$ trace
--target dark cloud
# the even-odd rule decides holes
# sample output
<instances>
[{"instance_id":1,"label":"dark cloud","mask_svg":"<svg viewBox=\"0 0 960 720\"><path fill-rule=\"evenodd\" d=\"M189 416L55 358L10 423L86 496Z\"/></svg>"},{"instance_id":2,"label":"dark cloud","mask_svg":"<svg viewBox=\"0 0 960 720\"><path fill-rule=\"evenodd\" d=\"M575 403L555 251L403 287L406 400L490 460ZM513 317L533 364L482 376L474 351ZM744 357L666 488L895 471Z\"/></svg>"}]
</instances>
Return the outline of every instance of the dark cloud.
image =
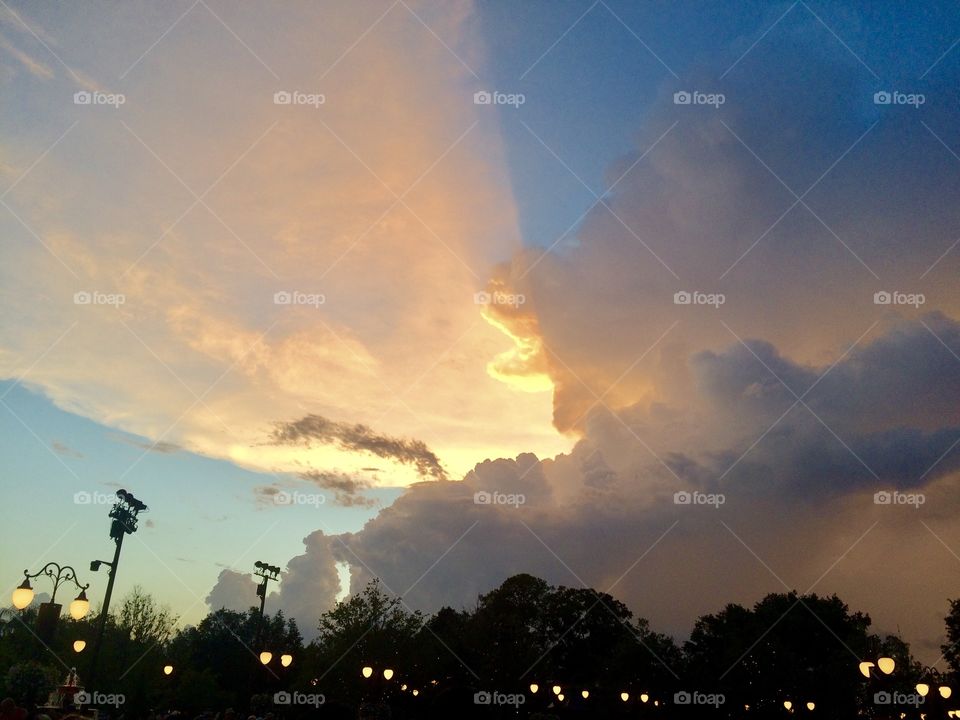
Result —
<instances>
[{"instance_id":1,"label":"dark cloud","mask_svg":"<svg viewBox=\"0 0 960 720\"><path fill-rule=\"evenodd\" d=\"M375 499L364 496L363 491L372 487L372 481L364 478L358 478L345 473L341 473L317 471L306 471L298 475L301 479L306 480L324 489L334 491L334 503L346 507L356 506L373 507L378 503Z\"/></svg>"},{"instance_id":2,"label":"dark cloud","mask_svg":"<svg viewBox=\"0 0 960 720\"><path fill-rule=\"evenodd\" d=\"M421 477L445 481L448 477L438 458L422 441L387 436L377 433L365 425L333 421L318 415L311 414L294 421L277 423L271 437L273 443L279 445L309 445L314 442L325 444L333 444L345 451L367 452L381 458L393 460L402 464L413 466Z\"/></svg>"}]
</instances>

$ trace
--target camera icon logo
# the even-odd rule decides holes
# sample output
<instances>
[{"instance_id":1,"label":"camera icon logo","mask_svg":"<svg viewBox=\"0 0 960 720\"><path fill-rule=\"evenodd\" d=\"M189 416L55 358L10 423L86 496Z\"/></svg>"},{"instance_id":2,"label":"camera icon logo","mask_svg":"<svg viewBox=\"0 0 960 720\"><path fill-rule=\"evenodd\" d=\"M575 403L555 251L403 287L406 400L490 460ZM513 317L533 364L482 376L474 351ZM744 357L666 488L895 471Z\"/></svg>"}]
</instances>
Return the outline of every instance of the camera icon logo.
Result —
<instances>
[{"instance_id":1,"label":"camera icon logo","mask_svg":"<svg viewBox=\"0 0 960 720\"><path fill-rule=\"evenodd\" d=\"M79 305L86 305L91 304L92 300L92 296L90 292L84 291L79 291L74 294L73 299L74 304Z\"/></svg>"},{"instance_id":2,"label":"camera icon logo","mask_svg":"<svg viewBox=\"0 0 960 720\"><path fill-rule=\"evenodd\" d=\"M874 694L874 703L880 705L887 705L891 704L891 696L889 692L885 691L879 691Z\"/></svg>"},{"instance_id":3,"label":"camera icon logo","mask_svg":"<svg viewBox=\"0 0 960 720\"><path fill-rule=\"evenodd\" d=\"M490 705L492 702L492 696L490 692L486 691L481 691L474 694L474 703L478 705Z\"/></svg>"},{"instance_id":4,"label":"camera icon logo","mask_svg":"<svg viewBox=\"0 0 960 720\"><path fill-rule=\"evenodd\" d=\"M691 696L689 692L685 691L681 691L674 694L674 704L681 705L687 705L691 703Z\"/></svg>"},{"instance_id":5,"label":"camera icon logo","mask_svg":"<svg viewBox=\"0 0 960 720\"><path fill-rule=\"evenodd\" d=\"M887 491L879 491L874 494L874 503L880 505L888 505L892 503L893 496L891 492Z\"/></svg>"},{"instance_id":6,"label":"camera icon logo","mask_svg":"<svg viewBox=\"0 0 960 720\"><path fill-rule=\"evenodd\" d=\"M75 693L73 697L73 700L76 705L82 705L89 704L92 698L89 692L82 690L82 691Z\"/></svg>"},{"instance_id":7,"label":"camera icon logo","mask_svg":"<svg viewBox=\"0 0 960 720\"><path fill-rule=\"evenodd\" d=\"M874 303L878 305L887 305L891 304L892 300L892 296L890 292L886 291L879 291L874 294Z\"/></svg>"},{"instance_id":8,"label":"camera icon logo","mask_svg":"<svg viewBox=\"0 0 960 720\"><path fill-rule=\"evenodd\" d=\"M875 104L880 105L887 105L891 104L892 100L892 96L890 92L886 91L879 91L874 93L873 100Z\"/></svg>"},{"instance_id":9,"label":"camera icon logo","mask_svg":"<svg viewBox=\"0 0 960 720\"><path fill-rule=\"evenodd\" d=\"M679 105L687 105L691 104L692 100L692 96L690 92L686 91L679 91L674 93L673 98L674 104Z\"/></svg>"},{"instance_id":10,"label":"camera icon logo","mask_svg":"<svg viewBox=\"0 0 960 720\"><path fill-rule=\"evenodd\" d=\"M479 105L488 105L492 104L493 99L491 93L487 91L476 91L473 96L473 100L474 104Z\"/></svg>"},{"instance_id":11,"label":"camera icon logo","mask_svg":"<svg viewBox=\"0 0 960 720\"><path fill-rule=\"evenodd\" d=\"M284 491L280 491L274 495L274 503L278 505L291 505L293 502L293 496L290 492Z\"/></svg>"},{"instance_id":12,"label":"camera icon logo","mask_svg":"<svg viewBox=\"0 0 960 720\"><path fill-rule=\"evenodd\" d=\"M92 94L88 91L78 91L74 93L73 98L74 104L79 105L88 105L92 103Z\"/></svg>"},{"instance_id":13,"label":"camera icon logo","mask_svg":"<svg viewBox=\"0 0 960 720\"><path fill-rule=\"evenodd\" d=\"M279 691L274 694L273 698L274 704L279 705L291 705L291 694L286 691Z\"/></svg>"},{"instance_id":14,"label":"camera icon logo","mask_svg":"<svg viewBox=\"0 0 960 720\"><path fill-rule=\"evenodd\" d=\"M681 505L687 505L691 504L693 495L688 491L678 491L674 493L673 500L674 504Z\"/></svg>"},{"instance_id":15,"label":"camera icon logo","mask_svg":"<svg viewBox=\"0 0 960 720\"><path fill-rule=\"evenodd\" d=\"M487 305L491 304L492 298L491 293L484 291L480 291L475 293L474 294L474 303L478 305Z\"/></svg>"},{"instance_id":16,"label":"camera icon logo","mask_svg":"<svg viewBox=\"0 0 960 720\"><path fill-rule=\"evenodd\" d=\"M479 491L474 494L474 503L480 505L488 505L492 503L492 493L485 491Z\"/></svg>"},{"instance_id":17,"label":"camera icon logo","mask_svg":"<svg viewBox=\"0 0 960 720\"><path fill-rule=\"evenodd\" d=\"M274 304L279 305L290 305L292 302L292 293L285 291L280 291L275 293L273 298Z\"/></svg>"},{"instance_id":18,"label":"camera icon logo","mask_svg":"<svg viewBox=\"0 0 960 720\"><path fill-rule=\"evenodd\" d=\"M674 294L673 302L677 305L688 305L692 303L692 296L690 292L686 291L679 291Z\"/></svg>"},{"instance_id":19,"label":"camera icon logo","mask_svg":"<svg viewBox=\"0 0 960 720\"><path fill-rule=\"evenodd\" d=\"M292 94L287 91L276 91L273 96L273 100L274 104L279 105L288 105L292 103Z\"/></svg>"},{"instance_id":20,"label":"camera icon logo","mask_svg":"<svg viewBox=\"0 0 960 720\"><path fill-rule=\"evenodd\" d=\"M89 492L85 491L80 491L75 493L73 497L74 503L80 505L87 505L92 503L92 496Z\"/></svg>"}]
</instances>

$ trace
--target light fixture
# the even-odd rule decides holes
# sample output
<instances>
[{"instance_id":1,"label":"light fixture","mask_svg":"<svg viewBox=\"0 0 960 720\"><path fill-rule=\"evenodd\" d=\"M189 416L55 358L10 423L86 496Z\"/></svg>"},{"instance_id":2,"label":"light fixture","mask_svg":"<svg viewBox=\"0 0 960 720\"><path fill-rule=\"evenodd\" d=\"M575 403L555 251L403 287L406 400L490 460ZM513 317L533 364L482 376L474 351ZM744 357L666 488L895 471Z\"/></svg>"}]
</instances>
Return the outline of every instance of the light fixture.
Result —
<instances>
[{"instance_id":1,"label":"light fixture","mask_svg":"<svg viewBox=\"0 0 960 720\"><path fill-rule=\"evenodd\" d=\"M401 687L401 691L406 691L408 687L407 684L402 684Z\"/></svg>"},{"instance_id":2,"label":"light fixture","mask_svg":"<svg viewBox=\"0 0 960 720\"><path fill-rule=\"evenodd\" d=\"M539 685L535 683L532 683L529 687L530 691L533 695L537 693L539 689Z\"/></svg>"},{"instance_id":3,"label":"light fixture","mask_svg":"<svg viewBox=\"0 0 960 720\"><path fill-rule=\"evenodd\" d=\"M264 651L259 654L259 659L262 664L265 665L269 664L273 656L271 652L267 651Z\"/></svg>"},{"instance_id":4,"label":"light fixture","mask_svg":"<svg viewBox=\"0 0 960 720\"><path fill-rule=\"evenodd\" d=\"M950 698L952 694L952 690L949 686L943 685L938 688L939 693L942 698L946 699Z\"/></svg>"},{"instance_id":5,"label":"light fixture","mask_svg":"<svg viewBox=\"0 0 960 720\"><path fill-rule=\"evenodd\" d=\"M171 675L174 669L172 665L165 665L163 668L163 673L168 676Z\"/></svg>"},{"instance_id":6,"label":"light fixture","mask_svg":"<svg viewBox=\"0 0 960 720\"><path fill-rule=\"evenodd\" d=\"M292 664L293 660L293 656L289 654L282 654L280 660L282 667L288 667Z\"/></svg>"},{"instance_id":7,"label":"light fixture","mask_svg":"<svg viewBox=\"0 0 960 720\"><path fill-rule=\"evenodd\" d=\"M413 697L414 696L418 696L419 695L419 691L418 689L414 689L412 692Z\"/></svg>"},{"instance_id":8,"label":"light fixture","mask_svg":"<svg viewBox=\"0 0 960 720\"><path fill-rule=\"evenodd\" d=\"M864 677L869 678L870 676L870 670L876 665L872 662L868 661L863 661L859 663L859 671Z\"/></svg>"},{"instance_id":9,"label":"light fixture","mask_svg":"<svg viewBox=\"0 0 960 720\"><path fill-rule=\"evenodd\" d=\"M18 610L22 610L29 606L34 597L34 592L28 578L24 580L12 593L12 603Z\"/></svg>"},{"instance_id":10,"label":"light fixture","mask_svg":"<svg viewBox=\"0 0 960 720\"><path fill-rule=\"evenodd\" d=\"M581 693L581 695L583 699L587 699L588 698L590 693L589 692L588 690L584 689Z\"/></svg>"},{"instance_id":11,"label":"light fixture","mask_svg":"<svg viewBox=\"0 0 960 720\"><path fill-rule=\"evenodd\" d=\"M81 652L85 649L86 645L86 641L82 640L77 640L73 642L73 650L77 653Z\"/></svg>"},{"instance_id":12,"label":"light fixture","mask_svg":"<svg viewBox=\"0 0 960 720\"><path fill-rule=\"evenodd\" d=\"M388 668L383 670L383 675L384 679L389 680L394 676L394 672L392 669Z\"/></svg>"},{"instance_id":13,"label":"light fixture","mask_svg":"<svg viewBox=\"0 0 960 720\"><path fill-rule=\"evenodd\" d=\"M559 695L561 692L562 688L558 685L554 685L553 687L552 685L552 691L555 695Z\"/></svg>"},{"instance_id":14,"label":"light fixture","mask_svg":"<svg viewBox=\"0 0 960 720\"><path fill-rule=\"evenodd\" d=\"M364 666L362 669L362 674L364 678L369 678L372 676L373 672L373 668L369 666Z\"/></svg>"},{"instance_id":15,"label":"light fixture","mask_svg":"<svg viewBox=\"0 0 960 720\"><path fill-rule=\"evenodd\" d=\"M784 708L788 711L792 710L793 705L791 701L787 700L783 702L783 704Z\"/></svg>"},{"instance_id":16,"label":"light fixture","mask_svg":"<svg viewBox=\"0 0 960 720\"><path fill-rule=\"evenodd\" d=\"M878 659L877 664L879 668L883 673L887 675L892 674L896 666L895 662L892 658L888 657L882 657Z\"/></svg>"},{"instance_id":17,"label":"light fixture","mask_svg":"<svg viewBox=\"0 0 960 720\"><path fill-rule=\"evenodd\" d=\"M71 617L75 620L81 620L88 613L90 604L86 595L85 590L81 590L80 594L70 603L69 610Z\"/></svg>"},{"instance_id":18,"label":"light fixture","mask_svg":"<svg viewBox=\"0 0 960 720\"><path fill-rule=\"evenodd\" d=\"M629 699L629 693L625 692L621 692L620 697L623 702L627 702Z\"/></svg>"},{"instance_id":19,"label":"light fixture","mask_svg":"<svg viewBox=\"0 0 960 720\"><path fill-rule=\"evenodd\" d=\"M813 711L815 708L815 703L813 702L808 702L807 701L806 706L809 711Z\"/></svg>"},{"instance_id":20,"label":"light fixture","mask_svg":"<svg viewBox=\"0 0 960 720\"><path fill-rule=\"evenodd\" d=\"M641 693L640 698L641 702L646 703L649 699L649 695L646 693Z\"/></svg>"},{"instance_id":21,"label":"light fixture","mask_svg":"<svg viewBox=\"0 0 960 720\"><path fill-rule=\"evenodd\" d=\"M916 686L916 690L918 694L922 697L926 697L929 692L930 688L928 684L924 683L918 683Z\"/></svg>"},{"instance_id":22,"label":"light fixture","mask_svg":"<svg viewBox=\"0 0 960 720\"><path fill-rule=\"evenodd\" d=\"M562 702L564 699L564 695L561 693L557 695L557 697L558 701Z\"/></svg>"}]
</instances>

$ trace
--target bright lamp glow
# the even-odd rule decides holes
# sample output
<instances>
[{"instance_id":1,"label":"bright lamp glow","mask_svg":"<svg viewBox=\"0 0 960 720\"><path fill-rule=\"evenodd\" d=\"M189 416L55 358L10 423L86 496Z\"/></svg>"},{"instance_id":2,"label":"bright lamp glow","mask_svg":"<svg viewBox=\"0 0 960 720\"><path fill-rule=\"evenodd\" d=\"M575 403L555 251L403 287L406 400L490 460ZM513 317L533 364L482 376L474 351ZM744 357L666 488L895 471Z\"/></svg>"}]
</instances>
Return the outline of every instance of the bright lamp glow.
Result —
<instances>
[{"instance_id":1,"label":"bright lamp glow","mask_svg":"<svg viewBox=\"0 0 960 720\"><path fill-rule=\"evenodd\" d=\"M590 693L589 692L588 690L584 690L581 692L581 696L585 699L587 699L588 698Z\"/></svg>"},{"instance_id":2,"label":"bright lamp glow","mask_svg":"<svg viewBox=\"0 0 960 720\"><path fill-rule=\"evenodd\" d=\"M264 665L269 664L273 656L271 652L267 651L260 652L259 658L260 662Z\"/></svg>"},{"instance_id":3,"label":"bright lamp glow","mask_svg":"<svg viewBox=\"0 0 960 720\"><path fill-rule=\"evenodd\" d=\"M641 693L640 698L641 702L646 703L649 699L649 695L646 693Z\"/></svg>"},{"instance_id":4,"label":"bright lamp glow","mask_svg":"<svg viewBox=\"0 0 960 720\"><path fill-rule=\"evenodd\" d=\"M942 698L947 699L951 697L952 693L952 689L948 686L939 686L938 691Z\"/></svg>"},{"instance_id":5,"label":"bright lamp glow","mask_svg":"<svg viewBox=\"0 0 960 720\"><path fill-rule=\"evenodd\" d=\"M82 640L77 640L73 642L73 650L78 653L82 652L86 646L86 641Z\"/></svg>"},{"instance_id":6,"label":"bright lamp glow","mask_svg":"<svg viewBox=\"0 0 960 720\"><path fill-rule=\"evenodd\" d=\"M552 688L552 692L556 695L560 695L562 688L558 685L554 685Z\"/></svg>"},{"instance_id":7,"label":"bright lamp glow","mask_svg":"<svg viewBox=\"0 0 960 720\"><path fill-rule=\"evenodd\" d=\"M88 613L90 604L83 589L80 593L71 603L69 607L69 613L74 620L81 620Z\"/></svg>"},{"instance_id":8,"label":"bright lamp glow","mask_svg":"<svg viewBox=\"0 0 960 720\"><path fill-rule=\"evenodd\" d=\"M807 701L806 706L808 710L813 711L815 708L815 703L813 702L808 702Z\"/></svg>"},{"instance_id":9,"label":"bright lamp glow","mask_svg":"<svg viewBox=\"0 0 960 720\"><path fill-rule=\"evenodd\" d=\"M916 690L918 694L922 697L926 697L929 692L930 688L928 684L924 683L918 683L916 686Z\"/></svg>"},{"instance_id":10,"label":"bright lamp glow","mask_svg":"<svg viewBox=\"0 0 960 720\"><path fill-rule=\"evenodd\" d=\"M280 659L282 667L289 667L292 663L293 659L292 655L288 654L283 654Z\"/></svg>"},{"instance_id":11,"label":"bright lamp glow","mask_svg":"<svg viewBox=\"0 0 960 720\"><path fill-rule=\"evenodd\" d=\"M629 699L629 694L626 692L621 692L620 697L623 702L627 702Z\"/></svg>"},{"instance_id":12,"label":"bright lamp glow","mask_svg":"<svg viewBox=\"0 0 960 720\"><path fill-rule=\"evenodd\" d=\"M783 702L783 705L785 709L789 711L792 709L793 705L791 701L788 700Z\"/></svg>"},{"instance_id":13,"label":"bright lamp glow","mask_svg":"<svg viewBox=\"0 0 960 720\"><path fill-rule=\"evenodd\" d=\"M394 671L388 668L383 670L383 677L387 680L391 680L394 675Z\"/></svg>"},{"instance_id":14,"label":"bright lamp glow","mask_svg":"<svg viewBox=\"0 0 960 720\"><path fill-rule=\"evenodd\" d=\"M163 673L166 675L171 675L174 669L172 665L165 665L163 668Z\"/></svg>"},{"instance_id":15,"label":"bright lamp glow","mask_svg":"<svg viewBox=\"0 0 960 720\"><path fill-rule=\"evenodd\" d=\"M864 677L869 678L870 676L870 670L876 665L872 662L868 661L864 661L859 663L859 671Z\"/></svg>"},{"instance_id":16,"label":"bright lamp glow","mask_svg":"<svg viewBox=\"0 0 960 720\"><path fill-rule=\"evenodd\" d=\"M418 689L414 689L412 692L413 697L414 696L418 696L419 695L419 691Z\"/></svg>"},{"instance_id":17,"label":"bright lamp glow","mask_svg":"<svg viewBox=\"0 0 960 720\"><path fill-rule=\"evenodd\" d=\"M373 668L369 666L364 666L362 669L362 674L364 678L369 678L372 676L373 672Z\"/></svg>"},{"instance_id":18,"label":"bright lamp glow","mask_svg":"<svg viewBox=\"0 0 960 720\"><path fill-rule=\"evenodd\" d=\"M896 666L895 662L892 658L886 657L882 657L878 659L877 664L882 673L889 675L892 674Z\"/></svg>"},{"instance_id":19,"label":"bright lamp glow","mask_svg":"<svg viewBox=\"0 0 960 720\"><path fill-rule=\"evenodd\" d=\"M539 689L539 685L535 683L534 683L529 686L530 691L533 695L537 693Z\"/></svg>"},{"instance_id":20,"label":"bright lamp glow","mask_svg":"<svg viewBox=\"0 0 960 720\"><path fill-rule=\"evenodd\" d=\"M557 699L562 702L564 699L564 695L561 693L557 695Z\"/></svg>"},{"instance_id":21,"label":"bright lamp glow","mask_svg":"<svg viewBox=\"0 0 960 720\"><path fill-rule=\"evenodd\" d=\"M34 597L34 592L27 578L12 592L12 603L18 610L22 610L29 606Z\"/></svg>"}]
</instances>

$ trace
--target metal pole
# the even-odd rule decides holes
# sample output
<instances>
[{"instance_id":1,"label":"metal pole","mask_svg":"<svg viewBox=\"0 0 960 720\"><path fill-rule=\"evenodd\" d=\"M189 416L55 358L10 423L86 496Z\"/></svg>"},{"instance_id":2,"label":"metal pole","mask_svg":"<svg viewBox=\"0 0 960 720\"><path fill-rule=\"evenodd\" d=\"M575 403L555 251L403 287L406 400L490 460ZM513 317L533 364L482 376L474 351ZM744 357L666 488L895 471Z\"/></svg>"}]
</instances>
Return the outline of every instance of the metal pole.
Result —
<instances>
[{"instance_id":1,"label":"metal pole","mask_svg":"<svg viewBox=\"0 0 960 720\"><path fill-rule=\"evenodd\" d=\"M97 677L97 666L105 632L105 627L108 616L109 605L111 600L116 572L125 533L121 533L115 540L116 545L113 560L110 564L108 580L100 616L98 620L98 629L95 644L93 649L90 663L88 683L93 687Z\"/></svg>"}]
</instances>

